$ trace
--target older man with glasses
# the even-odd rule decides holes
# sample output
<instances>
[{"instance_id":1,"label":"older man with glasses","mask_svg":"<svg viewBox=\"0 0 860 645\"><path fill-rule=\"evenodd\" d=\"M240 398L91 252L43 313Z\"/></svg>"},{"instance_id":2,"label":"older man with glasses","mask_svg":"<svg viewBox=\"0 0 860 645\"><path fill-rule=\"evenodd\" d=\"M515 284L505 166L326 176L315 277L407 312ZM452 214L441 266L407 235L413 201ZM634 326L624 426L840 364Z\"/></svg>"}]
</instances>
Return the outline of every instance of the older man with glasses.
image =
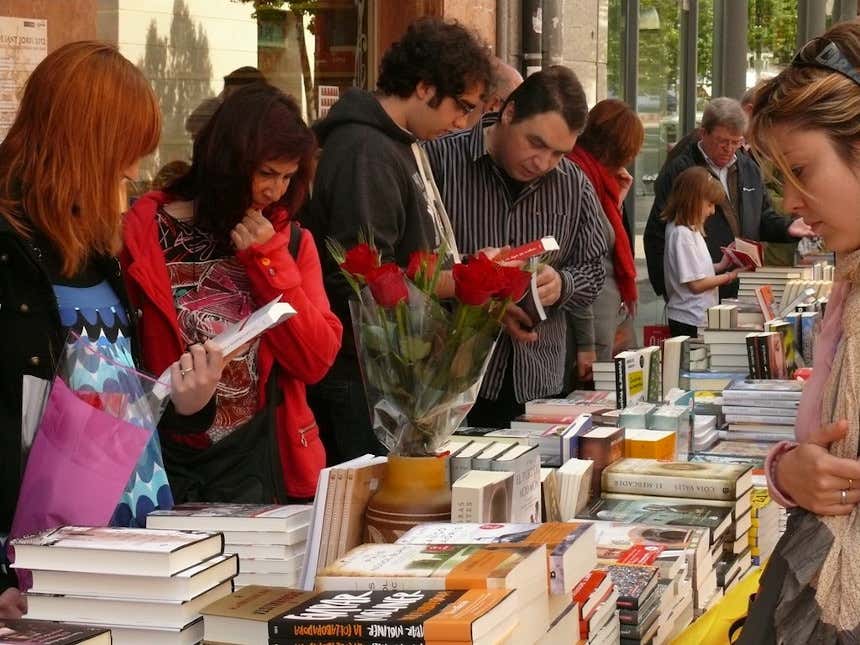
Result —
<instances>
[{"instance_id":1,"label":"older man with glasses","mask_svg":"<svg viewBox=\"0 0 860 645\"><path fill-rule=\"evenodd\" d=\"M772 242L789 242L796 238L812 235L812 231L802 219L791 220L777 213L771 204L759 166L749 155L741 150L748 123L748 116L738 101L724 96L711 101L705 110L702 119L700 140L689 142L686 148L668 161L661 170L654 185L654 200L644 234L644 243L650 282L658 295L665 295L663 265L665 224L660 218L668 200L675 179L683 170L696 165L704 167L719 180L725 191L725 198L716 208L716 212L707 221L705 227L707 246L715 263L722 259L722 247L729 246L737 237ZM738 283L733 282L720 288L720 298L737 297Z\"/></svg>"}]
</instances>

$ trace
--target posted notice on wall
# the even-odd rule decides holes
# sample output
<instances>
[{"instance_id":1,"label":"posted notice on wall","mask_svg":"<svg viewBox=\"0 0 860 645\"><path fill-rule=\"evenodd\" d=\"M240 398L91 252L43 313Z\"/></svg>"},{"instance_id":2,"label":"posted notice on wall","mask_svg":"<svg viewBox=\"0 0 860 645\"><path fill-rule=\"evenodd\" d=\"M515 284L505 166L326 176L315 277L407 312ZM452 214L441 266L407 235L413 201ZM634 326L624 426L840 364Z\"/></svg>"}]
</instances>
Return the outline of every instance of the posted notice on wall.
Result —
<instances>
[{"instance_id":1,"label":"posted notice on wall","mask_svg":"<svg viewBox=\"0 0 860 645\"><path fill-rule=\"evenodd\" d=\"M0 140L4 139L15 118L22 92L27 79L32 71L47 56L47 20L9 17L0 17Z\"/></svg>"}]
</instances>

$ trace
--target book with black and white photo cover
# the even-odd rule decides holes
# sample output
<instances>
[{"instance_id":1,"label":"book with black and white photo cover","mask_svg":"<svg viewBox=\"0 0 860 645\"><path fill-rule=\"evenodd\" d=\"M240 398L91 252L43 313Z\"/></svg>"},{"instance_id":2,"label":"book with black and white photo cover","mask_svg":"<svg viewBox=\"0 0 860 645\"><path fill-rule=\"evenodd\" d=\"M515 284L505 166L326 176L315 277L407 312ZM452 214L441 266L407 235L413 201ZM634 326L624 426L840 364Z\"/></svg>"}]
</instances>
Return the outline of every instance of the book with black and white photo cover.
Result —
<instances>
[{"instance_id":1,"label":"book with black and white photo cover","mask_svg":"<svg viewBox=\"0 0 860 645\"><path fill-rule=\"evenodd\" d=\"M111 634L109 629L29 619L0 619L0 645L112 645Z\"/></svg>"},{"instance_id":2,"label":"book with black and white photo cover","mask_svg":"<svg viewBox=\"0 0 860 645\"><path fill-rule=\"evenodd\" d=\"M510 522L540 522L541 514L541 479L540 475L541 459L537 446L520 444L512 447L493 461L490 468L494 471L513 473L513 487L512 492Z\"/></svg>"},{"instance_id":3,"label":"book with black and white photo cover","mask_svg":"<svg viewBox=\"0 0 860 645\"><path fill-rule=\"evenodd\" d=\"M11 543L15 550L15 568L35 570L41 569L95 573L160 576L170 576L223 552L223 535L216 533L147 529L67 526L43 531L34 535L13 539Z\"/></svg>"},{"instance_id":4,"label":"book with black and white photo cover","mask_svg":"<svg viewBox=\"0 0 860 645\"><path fill-rule=\"evenodd\" d=\"M637 459L622 459L603 470L603 491L663 496L709 499L736 500L752 487L752 468L743 465L681 462L663 462L655 460Z\"/></svg>"},{"instance_id":5,"label":"book with black and white photo cover","mask_svg":"<svg viewBox=\"0 0 860 645\"><path fill-rule=\"evenodd\" d=\"M634 524L639 523L667 526L696 527L708 529L711 545L728 530L732 523L732 509L701 504L694 500L689 500L685 503L662 502L654 499L626 500L610 499L603 497L596 499L587 510L578 516L587 520L601 520Z\"/></svg>"},{"instance_id":6,"label":"book with black and white photo cover","mask_svg":"<svg viewBox=\"0 0 860 645\"><path fill-rule=\"evenodd\" d=\"M155 510L147 516L147 528L169 529L176 530L269 532L288 531L297 527L308 525L313 507L307 504L282 506L277 505L192 502L178 505L170 510Z\"/></svg>"}]
</instances>

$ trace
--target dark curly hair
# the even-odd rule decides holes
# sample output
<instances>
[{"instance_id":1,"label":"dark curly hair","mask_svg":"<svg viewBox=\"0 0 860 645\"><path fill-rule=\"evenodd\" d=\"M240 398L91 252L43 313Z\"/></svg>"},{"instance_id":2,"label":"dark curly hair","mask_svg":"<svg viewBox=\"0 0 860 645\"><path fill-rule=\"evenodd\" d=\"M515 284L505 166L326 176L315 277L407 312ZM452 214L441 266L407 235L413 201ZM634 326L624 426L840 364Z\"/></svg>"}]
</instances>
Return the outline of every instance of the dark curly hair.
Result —
<instances>
[{"instance_id":1,"label":"dark curly hair","mask_svg":"<svg viewBox=\"0 0 860 645\"><path fill-rule=\"evenodd\" d=\"M383 94L405 98L411 96L420 81L436 88L436 93L430 107L436 107L445 97L457 97L476 85L481 85L486 90L491 84L492 68L489 50L479 37L458 23L435 18L423 18L411 23L404 36L387 50L381 61L377 87Z\"/></svg>"},{"instance_id":2,"label":"dark curly hair","mask_svg":"<svg viewBox=\"0 0 860 645\"><path fill-rule=\"evenodd\" d=\"M223 102L194 142L192 164L188 172L168 185L166 192L181 199L195 200L195 221L201 228L213 232L220 243L229 244L230 231L241 221L252 202L251 188L254 173L264 162L281 159L298 160L298 168L285 194L277 204L286 208L291 215L295 214L308 194L311 166L316 147L315 136L303 120L297 103L279 89L266 83L255 83L242 87Z\"/></svg>"},{"instance_id":3,"label":"dark curly hair","mask_svg":"<svg viewBox=\"0 0 860 645\"><path fill-rule=\"evenodd\" d=\"M513 103L513 124L536 115L554 111L560 113L571 131L580 132L585 125L588 112L587 100L582 85L572 70L560 65L554 65L528 76L510 95L499 111L503 112L509 103Z\"/></svg>"}]
</instances>

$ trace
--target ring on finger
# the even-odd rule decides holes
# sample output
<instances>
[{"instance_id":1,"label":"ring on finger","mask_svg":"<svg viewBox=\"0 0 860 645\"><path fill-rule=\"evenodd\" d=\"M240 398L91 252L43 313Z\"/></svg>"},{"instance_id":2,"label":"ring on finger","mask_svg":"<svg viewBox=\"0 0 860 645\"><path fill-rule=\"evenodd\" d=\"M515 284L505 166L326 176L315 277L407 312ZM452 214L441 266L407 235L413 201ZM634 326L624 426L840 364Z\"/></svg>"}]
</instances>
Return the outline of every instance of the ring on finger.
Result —
<instances>
[{"instance_id":1,"label":"ring on finger","mask_svg":"<svg viewBox=\"0 0 860 645\"><path fill-rule=\"evenodd\" d=\"M189 368L185 369L180 369L180 376L184 376L187 374L191 373L193 370L193 368Z\"/></svg>"},{"instance_id":2,"label":"ring on finger","mask_svg":"<svg viewBox=\"0 0 860 645\"><path fill-rule=\"evenodd\" d=\"M841 504L845 505L848 503L847 500L847 495L848 489L843 489L840 491L841 503Z\"/></svg>"},{"instance_id":3,"label":"ring on finger","mask_svg":"<svg viewBox=\"0 0 860 645\"><path fill-rule=\"evenodd\" d=\"M852 490L853 488L853 480L850 478L848 478L848 484L847 488L848 490Z\"/></svg>"}]
</instances>

